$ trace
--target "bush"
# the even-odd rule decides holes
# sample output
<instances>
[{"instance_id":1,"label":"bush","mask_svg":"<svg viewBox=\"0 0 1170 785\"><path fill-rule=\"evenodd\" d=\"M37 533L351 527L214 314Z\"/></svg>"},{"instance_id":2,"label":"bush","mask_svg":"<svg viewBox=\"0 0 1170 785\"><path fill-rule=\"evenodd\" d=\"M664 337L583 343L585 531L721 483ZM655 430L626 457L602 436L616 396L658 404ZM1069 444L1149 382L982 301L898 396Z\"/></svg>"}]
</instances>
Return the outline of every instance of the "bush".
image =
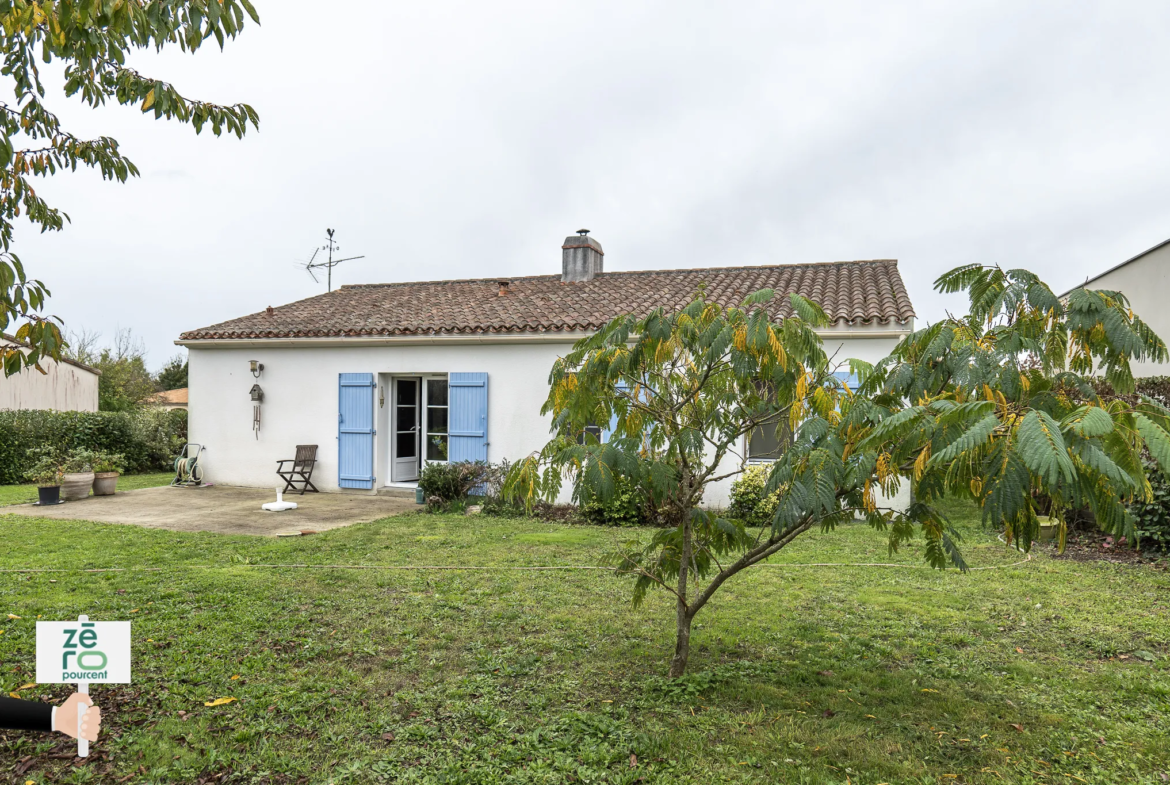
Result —
<instances>
[{"instance_id":1,"label":"bush","mask_svg":"<svg viewBox=\"0 0 1170 785\"><path fill-rule=\"evenodd\" d=\"M129 412L63 412L35 410L0 411L0 484L18 483L37 460L31 453L39 448L51 448L63 460L68 454L83 450L121 455L127 472L139 472L169 469L187 437L187 412L180 410L141 409Z\"/></svg>"},{"instance_id":2,"label":"bush","mask_svg":"<svg viewBox=\"0 0 1170 785\"><path fill-rule=\"evenodd\" d=\"M765 489L769 473L771 468L770 464L755 464L747 467L743 474L732 484L730 515L741 520L748 526L762 526L769 525L777 507L779 496L778 491L765 495Z\"/></svg>"},{"instance_id":3,"label":"bush","mask_svg":"<svg viewBox=\"0 0 1170 785\"><path fill-rule=\"evenodd\" d=\"M436 508L445 508L452 503L465 501L472 491L479 489L488 481L492 466L482 462L458 462L454 463L429 463L424 466L419 478L419 486L423 491L429 507Z\"/></svg>"},{"instance_id":4,"label":"bush","mask_svg":"<svg viewBox=\"0 0 1170 785\"><path fill-rule=\"evenodd\" d=\"M637 486L623 477L616 477L613 495L607 502L595 497L584 498L579 508L580 515L588 522L596 525L619 526L635 526L648 524L652 518L645 496Z\"/></svg>"},{"instance_id":5,"label":"bush","mask_svg":"<svg viewBox=\"0 0 1170 785\"><path fill-rule=\"evenodd\" d=\"M1129 506L1130 511L1137 519L1135 526L1138 534L1140 546L1147 549L1170 551L1170 482L1153 461L1145 460L1145 467L1152 491L1152 500L1148 502L1135 502Z\"/></svg>"},{"instance_id":6,"label":"bush","mask_svg":"<svg viewBox=\"0 0 1170 785\"><path fill-rule=\"evenodd\" d=\"M40 486L51 486L60 484L63 477L62 459L59 450L48 446L43 446L30 450L28 456L29 463L24 473L24 479Z\"/></svg>"}]
</instances>

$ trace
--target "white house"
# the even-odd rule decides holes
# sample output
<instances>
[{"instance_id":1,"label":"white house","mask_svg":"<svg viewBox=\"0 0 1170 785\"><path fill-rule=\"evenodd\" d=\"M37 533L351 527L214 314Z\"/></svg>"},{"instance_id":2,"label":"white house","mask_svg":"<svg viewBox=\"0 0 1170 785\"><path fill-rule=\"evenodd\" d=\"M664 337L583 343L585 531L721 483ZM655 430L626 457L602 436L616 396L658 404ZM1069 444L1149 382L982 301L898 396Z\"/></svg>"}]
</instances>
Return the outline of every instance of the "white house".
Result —
<instances>
[{"instance_id":1,"label":"white house","mask_svg":"<svg viewBox=\"0 0 1170 785\"><path fill-rule=\"evenodd\" d=\"M343 286L339 290L182 334L176 343L189 349L189 439L205 448L202 458L208 482L252 486L274 485L276 460L291 458L296 444L319 444L315 483L322 490L384 491L414 486L424 462L454 460L516 460L540 448L549 438L549 418L541 416L551 365L577 340L622 313L644 314L654 307L677 308L689 302L702 284L711 300L736 305L749 293L769 286L781 294L796 292L820 303L836 322L823 332L828 351L873 362L886 356L900 338L912 330L914 313L894 260L632 272L603 272L604 252L597 241L584 233L565 239L559 275ZM775 446L755 437L736 460L764 457ZM708 492L707 504L726 506L731 481ZM788 311L787 298L776 298L778 318Z\"/></svg>"},{"instance_id":2,"label":"white house","mask_svg":"<svg viewBox=\"0 0 1170 785\"><path fill-rule=\"evenodd\" d=\"M1170 342L1170 308L1166 307L1170 300L1170 239L1159 244L1089 279L1075 288L1086 287L1120 292L1126 296L1133 311L1164 341ZM1170 375L1170 364L1166 364L1144 361L1131 364L1134 377L1145 377Z\"/></svg>"},{"instance_id":3,"label":"white house","mask_svg":"<svg viewBox=\"0 0 1170 785\"><path fill-rule=\"evenodd\" d=\"M5 377L0 371L0 410L34 409L64 411L97 411L99 406L99 370L68 359L60 361L42 360L40 364L46 373L42 373L35 368L26 368L13 376ZM0 332L0 346L24 346L12 336Z\"/></svg>"}]
</instances>

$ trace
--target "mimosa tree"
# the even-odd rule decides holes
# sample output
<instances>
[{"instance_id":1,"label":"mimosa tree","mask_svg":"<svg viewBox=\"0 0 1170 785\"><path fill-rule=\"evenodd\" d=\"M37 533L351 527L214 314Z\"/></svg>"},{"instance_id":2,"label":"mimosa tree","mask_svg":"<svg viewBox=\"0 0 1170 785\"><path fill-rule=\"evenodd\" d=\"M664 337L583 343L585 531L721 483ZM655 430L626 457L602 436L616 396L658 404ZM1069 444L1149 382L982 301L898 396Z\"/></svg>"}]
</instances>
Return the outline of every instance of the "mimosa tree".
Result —
<instances>
[{"instance_id":1,"label":"mimosa tree","mask_svg":"<svg viewBox=\"0 0 1170 785\"><path fill-rule=\"evenodd\" d=\"M1132 390L1131 359L1166 359L1166 347L1115 292L1076 290L1064 305L1031 272L972 266L952 271L935 282L940 291L968 293L970 316L943 320L905 338L890 357L873 366L854 360L847 365L860 381L855 391L842 384L814 329L828 321L820 307L794 294L787 297L789 316L773 319L783 301L770 290L756 292L736 307L721 307L700 294L680 312L618 317L554 364L544 413L552 414L554 437L541 451L512 466L504 492L528 504L557 497L566 478L576 499L611 497L617 477L624 477L655 506L664 525L648 541L607 557L606 561L631 579L635 604L653 588L674 596L676 644L669 675L680 676L688 664L692 620L728 579L772 556L815 527L827 530L859 518L886 536L891 552L920 532L929 565L965 567L954 532L933 503L946 496L972 498L982 507L984 520L1027 549L1037 533L1037 504L1061 521L1068 508L1088 506L1111 533L1133 535L1125 501L1149 493L1140 458L1145 447L1170 471L1170 411L1145 398L1135 406L1097 397L1087 379L1098 368L1120 393ZM772 466L767 489L780 495L771 525L754 530L700 506L707 486L743 472L745 439L758 426L793 431L792 443ZM902 509L885 502L907 483L915 500ZM585 431L592 424L609 424L601 440Z\"/></svg>"}]
</instances>

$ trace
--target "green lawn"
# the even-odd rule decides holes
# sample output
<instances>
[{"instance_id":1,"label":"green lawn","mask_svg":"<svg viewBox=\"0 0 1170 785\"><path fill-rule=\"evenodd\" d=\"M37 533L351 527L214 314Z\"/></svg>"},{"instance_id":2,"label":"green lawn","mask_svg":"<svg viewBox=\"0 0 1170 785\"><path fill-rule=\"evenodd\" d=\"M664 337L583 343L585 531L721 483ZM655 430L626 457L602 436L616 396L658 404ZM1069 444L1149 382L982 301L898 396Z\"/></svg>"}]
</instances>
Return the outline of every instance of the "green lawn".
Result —
<instances>
[{"instance_id":1,"label":"green lawn","mask_svg":"<svg viewBox=\"0 0 1170 785\"><path fill-rule=\"evenodd\" d=\"M119 476L116 490L120 491L168 485L174 476L173 472L166 472ZM0 507L16 504L23 504L37 501L38 495L37 486L32 484L21 485L0 485Z\"/></svg>"},{"instance_id":2,"label":"green lawn","mask_svg":"<svg viewBox=\"0 0 1170 785\"><path fill-rule=\"evenodd\" d=\"M968 522L962 525L971 566L1002 568L967 573L881 567L801 567L796 564L859 562L919 563L915 549L889 559L879 537L860 524L809 536L773 562L734 579L697 621L690 675L677 683L662 680L673 643L670 604L659 595L634 611L627 582L597 570L536 571L519 567L592 564L617 538L648 533L521 521L417 514L290 540L203 535L0 515L5 536L0 568L46 568L66 571L0 574L0 687L6 693L28 683L34 668L34 620L76 617L134 620L134 684L93 688L94 700L106 710L106 732L86 767L71 771L67 743L30 734L0 731L0 774L14 781L188 783L540 782L685 783L1162 783L1170 768L1170 575L1152 568L1069 562L1039 554L1029 563ZM296 569L265 564L484 567L478 570ZM21 695L64 697L65 689L34 687ZM207 708L205 702L228 697L235 702Z\"/></svg>"}]
</instances>

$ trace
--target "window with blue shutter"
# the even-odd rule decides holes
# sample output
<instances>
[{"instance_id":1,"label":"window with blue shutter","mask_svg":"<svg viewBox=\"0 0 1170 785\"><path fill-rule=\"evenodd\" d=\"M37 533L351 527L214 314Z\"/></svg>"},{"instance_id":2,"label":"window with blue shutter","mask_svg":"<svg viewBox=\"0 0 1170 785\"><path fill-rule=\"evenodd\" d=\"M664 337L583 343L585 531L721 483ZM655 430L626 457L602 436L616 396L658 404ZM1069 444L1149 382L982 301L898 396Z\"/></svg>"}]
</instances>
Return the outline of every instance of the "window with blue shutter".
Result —
<instances>
[{"instance_id":1,"label":"window with blue shutter","mask_svg":"<svg viewBox=\"0 0 1170 785\"><path fill-rule=\"evenodd\" d=\"M469 461L488 461L488 431L488 374L481 372L449 373L448 380L448 407L449 425L448 460L452 462Z\"/></svg>"},{"instance_id":2,"label":"window with blue shutter","mask_svg":"<svg viewBox=\"0 0 1170 785\"><path fill-rule=\"evenodd\" d=\"M339 406L338 457L339 485L343 488L372 489L375 480L374 471L374 375L367 373L341 373L339 377Z\"/></svg>"}]
</instances>

